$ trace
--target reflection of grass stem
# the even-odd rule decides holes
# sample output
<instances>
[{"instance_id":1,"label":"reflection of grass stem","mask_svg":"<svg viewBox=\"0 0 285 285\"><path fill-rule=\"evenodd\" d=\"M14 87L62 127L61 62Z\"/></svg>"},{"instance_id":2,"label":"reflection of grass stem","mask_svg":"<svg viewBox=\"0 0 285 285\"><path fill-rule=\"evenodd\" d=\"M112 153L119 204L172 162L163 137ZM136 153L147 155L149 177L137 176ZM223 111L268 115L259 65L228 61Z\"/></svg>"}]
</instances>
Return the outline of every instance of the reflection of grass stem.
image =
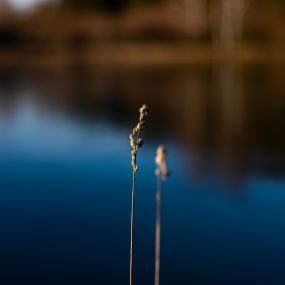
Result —
<instances>
[{"instance_id":1,"label":"reflection of grass stem","mask_svg":"<svg viewBox=\"0 0 285 285\"><path fill-rule=\"evenodd\" d=\"M157 177L156 203L156 228L155 249L155 285L159 285L160 279L160 256L161 224L161 199L162 191L161 187L162 181L166 180L167 176L168 178L169 173L166 162L166 149L162 145L157 148L157 151L155 161L157 165L157 167L155 173Z\"/></svg>"},{"instance_id":2,"label":"reflection of grass stem","mask_svg":"<svg viewBox=\"0 0 285 285\"><path fill-rule=\"evenodd\" d=\"M136 161L138 149L143 145L143 141L140 136L140 132L142 129L145 123L145 121L149 113L149 108L145 105L144 105L139 109L140 115L139 121L138 123L130 135L130 143L132 151L131 150L132 156L132 165L133 169L132 178L132 188L131 209L131 215L130 236L130 285L132 285L133 281L133 238L134 216L134 205L135 183L135 176L138 170L137 162Z\"/></svg>"}]
</instances>

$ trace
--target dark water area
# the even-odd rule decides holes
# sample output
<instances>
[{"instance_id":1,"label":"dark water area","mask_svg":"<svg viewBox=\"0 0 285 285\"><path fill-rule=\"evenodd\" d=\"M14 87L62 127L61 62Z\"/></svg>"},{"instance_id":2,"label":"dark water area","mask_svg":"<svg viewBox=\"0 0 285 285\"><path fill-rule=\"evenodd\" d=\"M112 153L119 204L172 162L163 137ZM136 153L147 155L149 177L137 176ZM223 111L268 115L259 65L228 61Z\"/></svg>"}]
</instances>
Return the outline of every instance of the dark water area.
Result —
<instances>
[{"instance_id":1,"label":"dark water area","mask_svg":"<svg viewBox=\"0 0 285 285\"><path fill-rule=\"evenodd\" d=\"M0 69L0 284L70 284L128 284L130 207L131 203L131 175L129 133L138 118L138 109L144 102L149 105L151 112L144 134L145 144L138 156L139 171L137 176L136 193L134 256L134 284L152 284L154 279L155 206L156 179L154 175L156 147L162 143L168 148L168 160L171 176L163 185L161 240L161 284L276 285L285 283L285 86L283 65L254 65L244 66L223 64L212 66L205 65L174 68L96 68L78 67L62 69Z\"/></svg>"}]
</instances>

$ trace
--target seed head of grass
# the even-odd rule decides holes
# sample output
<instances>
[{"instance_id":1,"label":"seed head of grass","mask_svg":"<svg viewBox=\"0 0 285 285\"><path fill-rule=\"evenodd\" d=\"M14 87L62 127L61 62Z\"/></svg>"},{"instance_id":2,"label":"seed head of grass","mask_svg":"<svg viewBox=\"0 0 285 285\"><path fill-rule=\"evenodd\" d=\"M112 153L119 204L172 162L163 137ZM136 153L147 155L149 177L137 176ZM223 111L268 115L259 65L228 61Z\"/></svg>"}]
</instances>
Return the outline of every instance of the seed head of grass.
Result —
<instances>
[{"instance_id":1,"label":"seed head of grass","mask_svg":"<svg viewBox=\"0 0 285 285\"><path fill-rule=\"evenodd\" d=\"M156 156L155 161L157 166L155 172L156 176L161 178L162 180L166 180L169 175L170 174L167 166L166 157L167 152L165 147L163 145L159 145L156 152Z\"/></svg>"},{"instance_id":2,"label":"seed head of grass","mask_svg":"<svg viewBox=\"0 0 285 285\"><path fill-rule=\"evenodd\" d=\"M131 150L132 158L132 165L134 173L136 173L138 170L137 162L136 161L138 149L143 146L144 143L141 137L140 138L140 133L144 126L147 118L149 114L149 108L146 106L148 105L143 105L139 110L140 115L139 120L139 121L135 127L132 131L129 137L130 139Z\"/></svg>"}]
</instances>

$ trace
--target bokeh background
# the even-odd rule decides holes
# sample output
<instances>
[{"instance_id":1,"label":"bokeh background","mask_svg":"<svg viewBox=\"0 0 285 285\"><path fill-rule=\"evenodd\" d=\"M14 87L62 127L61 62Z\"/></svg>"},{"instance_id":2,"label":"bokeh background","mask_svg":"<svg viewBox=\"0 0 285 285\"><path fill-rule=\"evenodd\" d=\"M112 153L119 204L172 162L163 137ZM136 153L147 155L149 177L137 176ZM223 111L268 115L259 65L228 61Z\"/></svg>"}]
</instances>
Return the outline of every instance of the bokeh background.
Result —
<instances>
[{"instance_id":1,"label":"bokeh background","mask_svg":"<svg viewBox=\"0 0 285 285\"><path fill-rule=\"evenodd\" d=\"M150 117L143 134L145 144L139 153L136 195L134 251L134 285L154 283L155 204L156 179L154 175L155 164L154 160L156 147L163 142L168 150L168 164L172 174L163 185L161 240L161 284L224 285L281 285L285 284L285 66L285 1L279 0L0 0L0 283L5 285L62 284L129 284L129 237L131 194L131 175L129 135L138 118L138 108L145 103L150 106Z\"/></svg>"}]
</instances>

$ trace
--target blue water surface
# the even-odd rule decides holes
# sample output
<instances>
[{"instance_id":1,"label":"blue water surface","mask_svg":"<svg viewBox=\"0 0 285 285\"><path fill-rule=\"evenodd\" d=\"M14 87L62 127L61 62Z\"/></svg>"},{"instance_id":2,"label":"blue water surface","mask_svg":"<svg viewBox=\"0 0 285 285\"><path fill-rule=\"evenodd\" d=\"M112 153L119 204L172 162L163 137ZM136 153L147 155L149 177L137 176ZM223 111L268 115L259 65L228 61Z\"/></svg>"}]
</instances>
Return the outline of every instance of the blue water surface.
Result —
<instances>
[{"instance_id":1,"label":"blue water surface","mask_svg":"<svg viewBox=\"0 0 285 285\"><path fill-rule=\"evenodd\" d=\"M10 112L0 112L0 284L54 284L129 284L129 239L131 188L130 146L127 139L134 120L129 123L110 120L106 115L87 122L79 118L48 108L27 96L20 96ZM229 177L218 168L216 159L208 156L206 152L187 147L178 139L164 135L162 140L168 150L168 160L171 176L162 186L163 194L161 220L161 284L201 284L218 285L229 284L270 285L285 284L285 177L251 167L242 178ZM156 147L162 142L160 137L147 134L144 147L140 150L138 158L139 170L136 179L135 205L134 258L134 284L152 284L154 277L155 206L156 179L154 175L155 164L154 159ZM198 161L208 161L207 168L197 169Z\"/></svg>"}]
</instances>

